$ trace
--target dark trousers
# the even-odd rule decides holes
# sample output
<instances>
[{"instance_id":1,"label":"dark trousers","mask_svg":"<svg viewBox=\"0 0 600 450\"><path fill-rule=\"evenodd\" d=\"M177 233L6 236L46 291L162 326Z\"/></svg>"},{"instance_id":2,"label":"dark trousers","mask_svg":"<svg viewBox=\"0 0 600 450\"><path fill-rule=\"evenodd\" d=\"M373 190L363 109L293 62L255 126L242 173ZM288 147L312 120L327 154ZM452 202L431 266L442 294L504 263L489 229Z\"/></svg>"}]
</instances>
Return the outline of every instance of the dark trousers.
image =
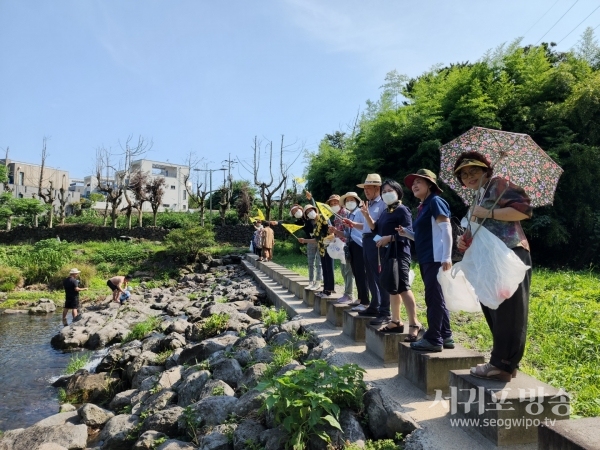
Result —
<instances>
[{"instance_id":1,"label":"dark trousers","mask_svg":"<svg viewBox=\"0 0 600 450\"><path fill-rule=\"evenodd\" d=\"M351 239L349 239L347 244L350 252L351 260L350 264L357 288L358 298L363 305L369 305L369 295L365 263L363 256L363 248Z\"/></svg>"},{"instance_id":2,"label":"dark trousers","mask_svg":"<svg viewBox=\"0 0 600 450\"><path fill-rule=\"evenodd\" d=\"M427 316L428 328L423 337L432 344L440 346L443 345L443 340L452 336L450 328L449 312L446 307L441 287L437 279L437 275L441 266L440 262L420 264L420 271L425 288L425 301L427 308Z\"/></svg>"},{"instance_id":3,"label":"dark trousers","mask_svg":"<svg viewBox=\"0 0 600 450\"><path fill-rule=\"evenodd\" d=\"M325 256L321 256L321 262L323 278L323 290L333 292L335 288L334 275L334 262L327 252L325 252Z\"/></svg>"},{"instance_id":4,"label":"dark trousers","mask_svg":"<svg viewBox=\"0 0 600 450\"><path fill-rule=\"evenodd\" d=\"M495 311L481 304L483 313L493 336L493 345L490 362L494 366L511 373L517 367L524 354L527 332L529 296L532 270L529 269L512 297L502 302ZM532 266L531 256L529 252L520 246L512 249L517 256L528 266Z\"/></svg>"},{"instance_id":5,"label":"dark trousers","mask_svg":"<svg viewBox=\"0 0 600 450\"><path fill-rule=\"evenodd\" d=\"M254 252L257 256L261 257L262 255L262 248L259 248L255 246L254 248Z\"/></svg>"},{"instance_id":6,"label":"dark trousers","mask_svg":"<svg viewBox=\"0 0 600 450\"><path fill-rule=\"evenodd\" d=\"M373 235L363 235L363 253L366 269L367 281L371 295L371 302L369 309L377 310L379 316L391 316L390 305L390 299L389 294L380 286L379 279L379 265L378 250L373 239Z\"/></svg>"}]
</instances>

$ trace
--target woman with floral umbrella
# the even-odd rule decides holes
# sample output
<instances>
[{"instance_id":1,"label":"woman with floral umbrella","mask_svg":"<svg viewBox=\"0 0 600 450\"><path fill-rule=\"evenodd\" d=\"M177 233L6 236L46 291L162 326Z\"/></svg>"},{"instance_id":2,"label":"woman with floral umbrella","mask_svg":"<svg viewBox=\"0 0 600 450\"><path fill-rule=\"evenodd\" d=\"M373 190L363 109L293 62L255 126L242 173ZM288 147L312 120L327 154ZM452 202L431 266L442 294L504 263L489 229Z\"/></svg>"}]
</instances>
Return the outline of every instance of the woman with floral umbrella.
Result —
<instances>
[{"instance_id":1,"label":"woman with floral umbrella","mask_svg":"<svg viewBox=\"0 0 600 450\"><path fill-rule=\"evenodd\" d=\"M531 202L524 189L501 177L492 177L494 170L490 161L480 153L473 151L460 153L454 164L453 169L457 181L464 187L477 194L478 202L472 207L471 220L478 222L496 236L521 259L525 265L529 266L524 278L511 297L503 301L496 310L481 304L484 315L493 337L493 346L489 363L481 364L471 369L471 376L508 382L516 375L516 371L524 353L526 341L530 284L531 280L531 259L529 245L520 223L521 220L529 219L532 214ZM462 235L457 242L459 251L466 251L471 243Z\"/></svg>"}]
</instances>

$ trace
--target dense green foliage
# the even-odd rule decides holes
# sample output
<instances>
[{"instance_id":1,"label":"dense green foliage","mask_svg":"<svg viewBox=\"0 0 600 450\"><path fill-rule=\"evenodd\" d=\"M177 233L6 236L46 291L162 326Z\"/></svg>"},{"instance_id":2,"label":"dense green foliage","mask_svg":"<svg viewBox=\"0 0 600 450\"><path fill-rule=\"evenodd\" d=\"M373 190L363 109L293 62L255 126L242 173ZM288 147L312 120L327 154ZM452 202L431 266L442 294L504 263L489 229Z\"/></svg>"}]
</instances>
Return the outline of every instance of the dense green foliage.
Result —
<instances>
[{"instance_id":1,"label":"dense green foliage","mask_svg":"<svg viewBox=\"0 0 600 450\"><path fill-rule=\"evenodd\" d=\"M548 45L520 47L518 41L508 46L502 46L473 63L454 64L447 67L436 67L414 79L401 76L394 71L387 75L381 98L376 102L367 102L367 108L354 129L348 134L337 132L324 138L317 152L308 156L307 185L317 199L325 199L332 193L343 193L353 189L369 173L379 173L383 177L402 181L407 174L424 167L439 172L439 147L475 126L528 134L566 170L558 185L554 207L537 208L532 220L523 222L532 244L534 263L544 265L581 267L600 263L600 191L597 187L600 183L600 76L597 63L600 48L587 35L586 49L573 53L556 53ZM455 194L445 187L444 197L449 200L454 214L460 217L465 211L465 207ZM405 203L414 208L417 203L407 189Z\"/></svg>"},{"instance_id":2,"label":"dense green foliage","mask_svg":"<svg viewBox=\"0 0 600 450\"><path fill-rule=\"evenodd\" d=\"M214 237L214 233L210 227L198 227L200 226L187 229L177 229L172 231L167 235L166 242L167 247L170 252L179 257L192 259L196 257L201 250L216 245Z\"/></svg>"},{"instance_id":3,"label":"dense green foliage","mask_svg":"<svg viewBox=\"0 0 600 450\"><path fill-rule=\"evenodd\" d=\"M340 409L345 407L360 411L362 407L362 398L366 388L363 378L364 370L353 364L336 367L322 360L315 360L306 362L306 369L299 371L292 370L281 376L259 384L258 390L266 390L267 396L264 404L266 409L273 412L275 420L292 436L287 443L287 447L296 450L304 449L309 436L316 435L325 441L330 443L330 438L319 426L328 425L340 429L339 418Z\"/></svg>"},{"instance_id":4,"label":"dense green foliage","mask_svg":"<svg viewBox=\"0 0 600 450\"><path fill-rule=\"evenodd\" d=\"M161 322L160 318L153 316L146 318L145 320L134 325L129 333L123 338L123 342L129 342L137 339L141 340L147 336L151 332L158 328Z\"/></svg>"},{"instance_id":5,"label":"dense green foliage","mask_svg":"<svg viewBox=\"0 0 600 450\"><path fill-rule=\"evenodd\" d=\"M25 283L21 272L18 268L0 265L0 291L5 292L11 291Z\"/></svg>"}]
</instances>

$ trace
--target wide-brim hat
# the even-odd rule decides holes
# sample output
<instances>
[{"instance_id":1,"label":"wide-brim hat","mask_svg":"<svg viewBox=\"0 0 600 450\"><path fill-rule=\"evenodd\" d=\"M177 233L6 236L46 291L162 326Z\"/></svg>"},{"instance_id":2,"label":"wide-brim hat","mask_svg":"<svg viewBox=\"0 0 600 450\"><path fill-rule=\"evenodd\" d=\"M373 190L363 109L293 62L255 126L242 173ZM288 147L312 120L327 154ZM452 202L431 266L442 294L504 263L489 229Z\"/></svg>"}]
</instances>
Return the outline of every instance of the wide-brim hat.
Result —
<instances>
[{"instance_id":1,"label":"wide-brim hat","mask_svg":"<svg viewBox=\"0 0 600 450\"><path fill-rule=\"evenodd\" d=\"M347 193L341 196L340 199L340 203L345 204L347 198L354 198L356 199L358 204L362 203L361 202L361 200L359 196L356 192L347 192Z\"/></svg>"},{"instance_id":2,"label":"wide-brim hat","mask_svg":"<svg viewBox=\"0 0 600 450\"><path fill-rule=\"evenodd\" d=\"M308 204L304 206L303 213L306 215L309 210L312 209L314 209L318 214L318 209L314 206L312 204Z\"/></svg>"},{"instance_id":3,"label":"wide-brim hat","mask_svg":"<svg viewBox=\"0 0 600 450\"><path fill-rule=\"evenodd\" d=\"M454 168L454 174L458 176L459 173L463 168L471 166L481 167L487 169L491 168L488 165L481 161L475 159L471 159L465 158L455 170Z\"/></svg>"},{"instance_id":4,"label":"wide-brim hat","mask_svg":"<svg viewBox=\"0 0 600 450\"><path fill-rule=\"evenodd\" d=\"M293 204L295 205L292 205L290 209L290 213L292 213L293 210L297 208L298 208L302 211L303 211L303 207L302 206L298 204Z\"/></svg>"},{"instance_id":5,"label":"wide-brim hat","mask_svg":"<svg viewBox=\"0 0 600 450\"><path fill-rule=\"evenodd\" d=\"M381 176L378 174L368 174L366 178L364 183L360 184L357 184L357 187L362 188L369 185L376 186L381 186L382 184Z\"/></svg>"},{"instance_id":6,"label":"wide-brim hat","mask_svg":"<svg viewBox=\"0 0 600 450\"><path fill-rule=\"evenodd\" d=\"M326 204L328 204L329 205L331 201L336 200L339 202L340 202L340 196L335 194L333 194L326 200Z\"/></svg>"},{"instance_id":7,"label":"wide-brim hat","mask_svg":"<svg viewBox=\"0 0 600 450\"><path fill-rule=\"evenodd\" d=\"M69 272L69 275L75 274L79 274L81 271L76 268L72 268Z\"/></svg>"},{"instance_id":8,"label":"wide-brim hat","mask_svg":"<svg viewBox=\"0 0 600 450\"><path fill-rule=\"evenodd\" d=\"M404 178L404 182L407 187L411 189L414 182L415 178L420 178L425 179L431 182L435 187L436 192L440 193L444 192L440 188L437 183L437 176L431 171L427 169L419 169L416 173L410 174Z\"/></svg>"}]
</instances>

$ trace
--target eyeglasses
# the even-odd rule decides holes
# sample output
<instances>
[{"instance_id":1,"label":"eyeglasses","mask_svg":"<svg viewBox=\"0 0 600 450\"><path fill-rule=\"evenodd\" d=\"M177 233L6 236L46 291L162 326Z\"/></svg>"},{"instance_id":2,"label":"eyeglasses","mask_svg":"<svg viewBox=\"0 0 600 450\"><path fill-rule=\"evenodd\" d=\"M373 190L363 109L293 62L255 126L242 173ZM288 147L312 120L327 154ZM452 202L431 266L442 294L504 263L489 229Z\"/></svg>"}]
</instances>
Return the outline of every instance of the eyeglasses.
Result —
<instances>
[{"instance_id":1,"label":"eyeglasses","mask_svg":"<svg viewBox=\"0 0 600 450\"><path fill-rule=\"evenodd\" d=\"M461 171L460 176L461 179L465 179L479 175L482 171L482 169L476 168L475 168L468 171L464 170L465 171Z\"/></svg>"}]
</instances>

